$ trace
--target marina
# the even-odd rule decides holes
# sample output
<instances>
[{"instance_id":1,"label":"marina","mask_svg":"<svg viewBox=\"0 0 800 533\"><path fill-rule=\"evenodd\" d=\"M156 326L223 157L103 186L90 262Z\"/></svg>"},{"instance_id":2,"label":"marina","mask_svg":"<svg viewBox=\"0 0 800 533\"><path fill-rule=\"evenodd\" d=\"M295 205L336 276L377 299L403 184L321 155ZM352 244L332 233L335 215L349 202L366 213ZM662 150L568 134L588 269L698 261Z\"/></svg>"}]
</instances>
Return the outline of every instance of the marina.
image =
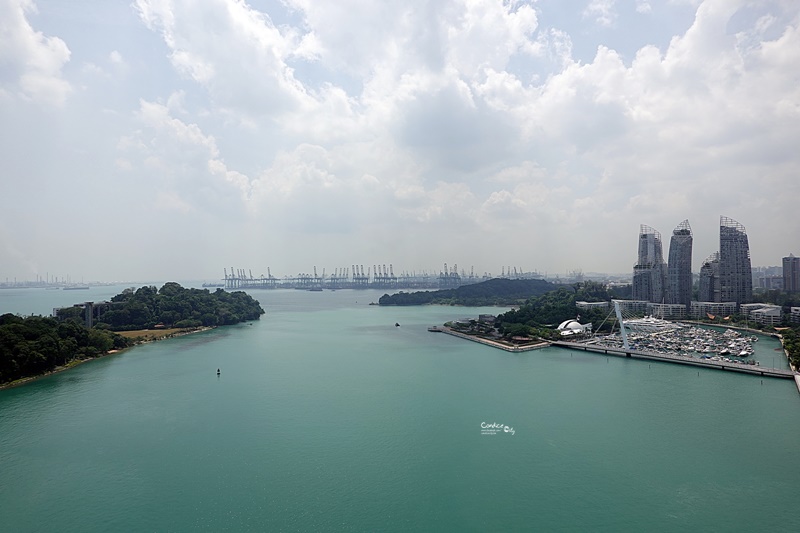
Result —
<instances>
[{"instance_id":1,"label":"marina","mask_svg":"<svg viewBox=\"0 0 800 533\"><path fill-rule=\"evenodd\" d=\"M794 379L800 392L800 380L798 374L787 368L776 368L774 357L772 366L764 366L755 357L754 344L758 342L758 336L728 328L721 330L646 317L642 319L624 321L625 331L616 334L592 336L570 341L563 340L517 345L457 331L445 326L432 326L427 331L445 333L450 335L514 353L525 352L550 346L623 357L681 364L775 378ZM779 360L785 359L782 353Z\"/></svg>"},{"instance_id":2,"label":"marina","mask_svg":"<svg viewBox=\"0 0 800 533\"><path fill-rule=\"evenodd\" d=\"M584 343L576 342L556 341L551 344L552 346L571 349L625 357L682 364L757 375L768 377L791 379L795 379L795 373L790 370L776 368L762 367L758 365L739 362L728 359L699 358L685 355L665 353L639 349L627 349L623 347L605 346L601 344Z\"/></svg>"},{"instance_id":3,"label":"marina","mask_svg":"<svg viewBox=\"0 0 800 533\"><path fill-rule=\"evenodd\" d=\"M624 339L622 334L614 334L606 336L599 336L585 342L613 348L625 347L626 341L629 348L634 350L692 357L730 363L759 364L752 357L754 353L753 344L759 340L755 335L745 334L733 329L718 330L705 327L690 326L675 322L670 327L653 330L636 330L626 334L627 339Z\"/></svg>"}]
</instances>

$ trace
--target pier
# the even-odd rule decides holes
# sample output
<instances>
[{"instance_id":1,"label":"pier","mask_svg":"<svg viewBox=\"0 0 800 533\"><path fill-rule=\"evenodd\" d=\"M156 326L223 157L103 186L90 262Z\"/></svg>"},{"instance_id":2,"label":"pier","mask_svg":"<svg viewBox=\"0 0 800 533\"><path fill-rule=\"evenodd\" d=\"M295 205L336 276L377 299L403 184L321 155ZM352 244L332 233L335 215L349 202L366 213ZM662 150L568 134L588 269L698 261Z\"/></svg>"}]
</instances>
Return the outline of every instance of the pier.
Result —
<instances>
[{"instance_id":1,"label":"pier","mask_svg":"<svg viewBox=\"0 0 800 533\"><path fill-rule=\"evenodd\" d=\"M715 361L708 359L701 359L688 356L649 351L594 345L583 343L563 341L556 341L551 343L552 346L615 356L666 362L744 373L769 377L788 379L797 379L793 371L786 369L769 368L735 362Z\"/></svg>"}]
</instances>

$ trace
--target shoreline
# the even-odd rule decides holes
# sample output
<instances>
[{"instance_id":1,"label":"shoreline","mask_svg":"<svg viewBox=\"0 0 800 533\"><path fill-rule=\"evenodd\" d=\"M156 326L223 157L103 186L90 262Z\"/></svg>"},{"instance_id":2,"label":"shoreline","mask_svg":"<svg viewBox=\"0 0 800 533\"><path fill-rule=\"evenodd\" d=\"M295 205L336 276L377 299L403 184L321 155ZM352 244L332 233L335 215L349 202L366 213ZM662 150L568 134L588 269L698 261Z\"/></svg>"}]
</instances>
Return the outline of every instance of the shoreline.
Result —
<instances>
[{"instance_id":1,"label":"shoreline","mask_svg":"<svg viewBox=\"0 0 800 533\"><path fill-rule=\"evenodd\" d=\"M504 343L470 335L455 331L451 328L444 326L436 326L439 332L495 348L514 353L518 353L530 351L547 347L551 345L550 341L545 341L534 344L530 344L523 346L503 344Z\"/></svg>"},{"instance_id":2,"label":"shoreline","mask_svg":"<svg viewBox=\"0 0 800 533\"><path fill-rule=\"evenodd\" d=\"M32 376L24 377L8 383L0 384L0 391L21 386L45 377L64 372L71 369L86 363L106 358L111 356L120 354L142 345L186 335L214 329L219 326L202 326L202 327L183 330L165 335L161 337L155 337L147 338L143 336L134 338L142 338L146 339L124 348L111 350L95 357L80 359L74 359L65 365L58 366L42 374ZM136 331L153 331L158 332L158 330L133 330ZM124 333L122 332L113 332L116 333Z\"/></svg>"}]
</instances>

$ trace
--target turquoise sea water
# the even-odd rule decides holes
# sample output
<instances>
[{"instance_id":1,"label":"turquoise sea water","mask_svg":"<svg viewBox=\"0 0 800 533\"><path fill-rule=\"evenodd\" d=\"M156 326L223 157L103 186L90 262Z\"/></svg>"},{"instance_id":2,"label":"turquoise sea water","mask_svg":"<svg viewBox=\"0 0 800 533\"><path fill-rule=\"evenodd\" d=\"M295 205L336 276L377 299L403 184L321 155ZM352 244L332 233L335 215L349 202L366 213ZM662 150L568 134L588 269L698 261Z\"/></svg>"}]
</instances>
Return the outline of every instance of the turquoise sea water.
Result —
<instances>
[{"instance_id":1,"label":"turquoise sea water","mask_svg":"<svg viewBox=\"0 0 800 533\"><path fill-rule=\"evenodd\" d=\"M425 330L431 324L497 310L438 307L383 308L366 305L381 295L371 291L253 291L267 312L261 320L147 345L0 393L0 531L339 531L799 531L794 496L800 488L800 395L791 381L601 356L552 348L516 355ZM481 423L506 424L514 433L482 434ZM773 339L760 340L759 350L774 350Z\"/></svg>"}]
</instances>

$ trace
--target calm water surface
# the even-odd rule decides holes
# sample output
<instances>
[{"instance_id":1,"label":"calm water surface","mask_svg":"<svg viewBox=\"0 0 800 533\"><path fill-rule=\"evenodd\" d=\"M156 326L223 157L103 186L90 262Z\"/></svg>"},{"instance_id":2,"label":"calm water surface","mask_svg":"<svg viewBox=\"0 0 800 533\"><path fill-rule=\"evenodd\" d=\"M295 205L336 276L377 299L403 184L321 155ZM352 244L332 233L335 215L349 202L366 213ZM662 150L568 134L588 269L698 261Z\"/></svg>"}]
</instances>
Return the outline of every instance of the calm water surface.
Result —
<instances>
[{"instance_id":1,"label":"calm water surface","mask_svg":"<svg viewBox=\"0 0 800 533\"><path fill-rule=\"evenodd\" d=\"M258 321L147 345L0 393L0 531L248 531L507 531L511 530L622 531L799 531L793 496L800 490L800 397L793 382L552 349L515 355L425 330L432 323L499 310L438 307L384 308L366 305L382 294L374 291L253 292L268 312ZM513 428L513 433L482 434L481 423L499 423ZM774 350L776 340L760 340L758 350Z\"/></svg>"}]
</instances>

